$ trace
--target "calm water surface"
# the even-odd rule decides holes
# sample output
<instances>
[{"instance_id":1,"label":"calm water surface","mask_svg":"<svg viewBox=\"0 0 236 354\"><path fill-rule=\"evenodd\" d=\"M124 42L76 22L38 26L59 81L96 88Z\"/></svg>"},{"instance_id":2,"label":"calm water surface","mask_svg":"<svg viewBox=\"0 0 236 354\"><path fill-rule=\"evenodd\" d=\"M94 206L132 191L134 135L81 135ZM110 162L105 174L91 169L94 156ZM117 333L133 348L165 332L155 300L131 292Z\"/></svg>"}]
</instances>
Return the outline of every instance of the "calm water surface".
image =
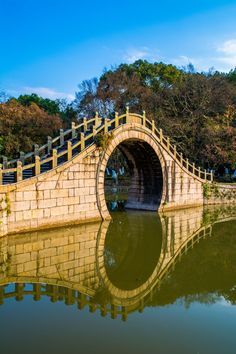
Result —
<instances>
[{"instance_id":1,"label":"calm water surface","mask_svg":"<svg viewBox=\"0 0 236 354\"><path fill-rule=\"evenodd\" d=\"M114 212L112 222L95 223L9 236L0 239L0 354L41 353L145 353L236 353L236 209L232 207L214 207L206 209L200 208L184 210L163 215L147 212Z\"/></svg>"}]
</instances>

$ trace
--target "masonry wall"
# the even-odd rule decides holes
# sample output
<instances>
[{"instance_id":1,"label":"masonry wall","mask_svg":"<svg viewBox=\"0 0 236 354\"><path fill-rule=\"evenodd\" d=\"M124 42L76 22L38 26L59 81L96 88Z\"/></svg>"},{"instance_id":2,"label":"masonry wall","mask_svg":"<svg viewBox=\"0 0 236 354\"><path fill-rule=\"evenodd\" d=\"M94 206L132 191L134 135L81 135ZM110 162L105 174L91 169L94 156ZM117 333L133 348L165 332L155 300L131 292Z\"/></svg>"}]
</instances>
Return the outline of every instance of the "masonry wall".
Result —
<instances>
[{"instance_id":1,"label":"masonry wall","mask_svg":"<svg viewBox=\"0 0 236 354\"><path fill-rule=\"evenodd\" d=\"M99 151L92 147L62 166L32 179L23 181L14 185L4 186L4 191L0 193L1 207L1 218L2 222L0 226L2 234L46 227L69 223L90 221L102 219L97 206L96 183L96 176L99 157Z\"/></svg>"},{"instance_id":2,"label":"masonry wall","mask_svg":"<svg viewBox=\"0 0 236 354\"><path fill-rule=\"evenodd\" d=\"M209 185L208 191L206 191L204 199L204 204L207 205L227 204L232 204L232 205L236 204L236 184L223 184L217 183L210 186Z\"/></svg>"}]
</instances>

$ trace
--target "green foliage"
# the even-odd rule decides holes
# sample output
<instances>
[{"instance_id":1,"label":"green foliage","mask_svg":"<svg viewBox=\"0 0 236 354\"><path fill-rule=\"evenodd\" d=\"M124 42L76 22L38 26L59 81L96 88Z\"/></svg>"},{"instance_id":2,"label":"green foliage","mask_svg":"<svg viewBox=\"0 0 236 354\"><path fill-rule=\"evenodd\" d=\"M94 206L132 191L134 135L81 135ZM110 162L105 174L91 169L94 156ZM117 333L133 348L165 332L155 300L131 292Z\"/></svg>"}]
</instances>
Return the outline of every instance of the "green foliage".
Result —
<instances>
[{"instance_id":1,"label":"green foliage","mask_svg":"<svg viewBox=\"0 0 236 354\"><path fill-rule=\"evenodd\" d=\"M49 114L51 115L60 114L60 109L59 102L56 100L52 100L47 98L43 98L34 93L33 93L29 95L20 95L17 100L20 104L26 107L28 107L33 103L34 103L39 107Z\"/></svg>"},{"instance_id":2,"label":"green foliage","mask_svg":"<svg viewBox=\"0 0 236 354\"><path fill-rule=\"evenodd\" d=\"M105 150L109 143L113 138L113 134L111 133L100 133L95 136L94 141L97 147L101 149L101 150Z\"/></svg>"},{"instance_id":3,"label":"green foliage","mask_svg":"<svg viewBox=\"0 0 236 354\"><path fill-rule=\"evenodd\" d=\"M231 70L230 71L227 75L226 73L226 77L229 81L230 82L234 84L235 86L236 84L236 68L235 68Z\"/></svg>"},{"instance_id":4,"label":"green foliage","mask_svg":"<svg viewBox=\"0 0 236 354\"><path fill-rule=\"evenodd\" d=\"M204 198L209 199L211 197L219 197L220 195L219 187L215 184L213 183L211 184L206 182L202 185L203 187L203 194Z\"/></svg>"},{"instance_id":5,"label":"green foliage","mask_svg":"<svg viewBox=\"0 0 236 354\"><path fill-rule=\"evenodd\" d=\"M216 169L220 165L228 163L233 164L236 160L236 87L226 75L218 72L197 73L191 65L185 69L162 63L149 63L144 60L139 60L131 64L122 64L116 68L105 72L100 79L85 80L80 87L80 91L76 94L75 107L84 114L91 117L97 110L100 116L113 116L115 111L124 112L128 104L131 112L141 112L145 109L148 119L155 121L158 128L162 128L165 134L169 136L176 145L178 150L190 159L204 168Z\"/></svg>"},{"instance_id":6,"label":"green foliage","mask_svg":"<svg viewBox=\"0 0 236 354\"><path fill-rule=\"evenodd\" d=\"M8 217L11 213L11 204L9 196L9 194L6 194L5 203L6 201L6 206L5 210L7 214Z\"/></svg>"},{"instance_id":7,"label":"green foliage","mask_svg":"<svg viewBox=\"0 0 236 354\"><path fill-rule=\"evenodd\" d=\"M5 274L9 271L12 257L10 253L8 251L6 255L6 256L2 253L0 251L0 258L4 260L0 262L0 274Z\"/></svg>"},{"instance_id":8,"label":"green foliage","mask_svg":"<svg viewBox=\"0 0 236 354\"><path fill-rule=\"evenodd\" d=\"M34 103L43 110L50 115L58 115L62 119L64 127L69 127L72 121L76 121L77 119L77 113L73 107L73 103L69 103L64 99L60 99L52 100L47 98L43 98L34 93L33 93L29 95L20 95L17 100L20 104L26 107L30 107L31 104Z\"/></svg>"}]
</instances>

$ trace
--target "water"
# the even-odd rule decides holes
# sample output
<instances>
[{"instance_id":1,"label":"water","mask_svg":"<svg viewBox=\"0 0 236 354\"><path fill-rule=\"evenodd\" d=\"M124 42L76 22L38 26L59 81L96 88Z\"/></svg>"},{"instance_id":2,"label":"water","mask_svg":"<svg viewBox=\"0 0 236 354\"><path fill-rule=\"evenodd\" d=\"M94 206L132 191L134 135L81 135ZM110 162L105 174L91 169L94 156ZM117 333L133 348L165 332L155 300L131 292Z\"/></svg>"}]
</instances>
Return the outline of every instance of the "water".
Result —
<instances>
[{"instance_id":1,"label":"water","mask_svg":"<svg viewBox=\"0 0 236 354\"><path fill-rule=\"evenodd\" d=\"M214 207L206 209L200 208L171 212L164 215L148 212L115 212L111 222L95 223L9 236L0 239L0 354L43 353L215 353L235 353L236 343L235 329L236 319L236 209L232 207Z\"/></svg>"}]
</instances>

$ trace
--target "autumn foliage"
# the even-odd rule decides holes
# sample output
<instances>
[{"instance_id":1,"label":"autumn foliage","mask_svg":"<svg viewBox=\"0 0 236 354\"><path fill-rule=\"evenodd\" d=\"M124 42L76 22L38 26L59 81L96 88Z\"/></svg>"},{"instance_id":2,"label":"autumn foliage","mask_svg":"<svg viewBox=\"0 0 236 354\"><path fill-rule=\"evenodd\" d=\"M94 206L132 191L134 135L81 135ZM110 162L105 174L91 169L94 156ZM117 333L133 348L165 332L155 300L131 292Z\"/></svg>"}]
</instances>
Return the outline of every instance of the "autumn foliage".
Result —
<instances>
[{"instance_id":1,"label":"autumn foliage","mask_svg":"<svg viewBox=\"0 0 236 354\"><path fill-rule=\"evenodd\" d=\"M22 106L16 99L12 99L7 102L0 104L0 133L1 139L0 144L1 150L1 154L10 157L17 157L20 151L28 152L32 150L33 144L41 144L45 143L48 135L51 136L55 135L62 126L62 122L59 116L55 114L54 115L50 115L33 103L28 106Z\"/></svg>"},{"instance_id":2,"label":"autumn foliage","mask_svg":"<svg viewBox=\"0 0 236 354\"><path fill-rule=\"evenodd\" d=\"M162 128L164 133L171 138L172 142L177 145L177 149L192 161L205 168L216 169L221 165L229 164L235 169L236 159L236 70L231 72L227 75L219 72L197 73L191 65L187 68L180 69L163 63L149 63L141 59L132 64L122 64L116 68L105 72L100 79L93 79L85 81L79 86L80 91L76 94L78 111L91 117L97 110L101 116L113 116L116 111L123 113L128 105L132 112L142 113L144 109L148 118L155 120L157 127Z\"/></svg>"}]
</instances>

